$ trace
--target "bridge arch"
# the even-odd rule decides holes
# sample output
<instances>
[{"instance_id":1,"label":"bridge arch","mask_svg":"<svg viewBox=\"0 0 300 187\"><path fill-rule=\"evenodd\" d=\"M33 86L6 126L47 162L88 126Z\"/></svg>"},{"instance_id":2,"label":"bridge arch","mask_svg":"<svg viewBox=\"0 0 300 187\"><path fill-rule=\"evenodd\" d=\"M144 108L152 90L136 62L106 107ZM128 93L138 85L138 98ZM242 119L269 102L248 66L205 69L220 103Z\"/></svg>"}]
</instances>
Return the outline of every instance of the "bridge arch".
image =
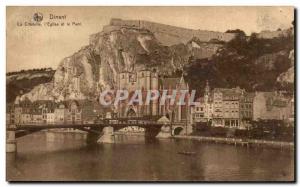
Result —
<instances>
[{"instance_id":1,"label":"bridge arch","mask_svg":"<svg viewBox=\"0 0 300 187\"><path fill-rule=\"evenodd\" d=\"M125 127L124 127L120 129L119 129L116 131L123 132L142 132L140 133L145 132L145 127L135 126L127 126Z\"/></svg>"},{"instance_id":2,"label":"bridge arch","mask_svg":"<svg viewBox=\"0 0 300 187\"><path fill-rule=\"evenodd\" d=\"M170 115L168 113L164 116L166 116L166 118L170 120Z\"/></svg>"},{"instance_id":3,"label":"bridge arch","mask_svg":"<svg viewBox=\"0 0 300 187\"><path fill-rule=\"evenodd\" d=\"M184 130L183 127L176 127L173 131L173 135L180 135L183 131Z\"/></svg>"},{"instance_id":4,"label":"bridge arch","mask_svg":"<svg viewBox=\"0 0 300 187\"><path fill-rule=\"evenodd\" d=\"M129 108L126 114L128 118L129 117L137 117L137 113L136 112L133 108Z\"/></svg>"}]
</instances>

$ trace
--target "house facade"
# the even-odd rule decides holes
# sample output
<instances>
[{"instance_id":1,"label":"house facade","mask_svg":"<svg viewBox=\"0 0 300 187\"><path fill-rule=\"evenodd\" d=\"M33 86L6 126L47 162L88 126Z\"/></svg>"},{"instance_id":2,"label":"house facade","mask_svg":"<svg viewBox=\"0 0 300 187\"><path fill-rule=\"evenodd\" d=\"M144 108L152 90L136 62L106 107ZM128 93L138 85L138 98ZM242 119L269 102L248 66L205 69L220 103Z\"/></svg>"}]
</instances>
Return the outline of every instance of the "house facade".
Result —
<instances>
[{"instance_id":1,"label":"house facade","mask_svg":"<svg viewBox=\"0 0 300 187\"><path fill-rule=\"evenodd\" d=\"M82 112L81 107L78 101L74 100L73 100L68 103L68 107L66 114L66 123L69 124L80 124L82 122L81 115Z\"/></svg>"},{"instance_id":2,"label":"house facade","mask_svg":"<svg viewBox=\"0 0 300 187\"><path fill-rule=\"evenodd\" d=\"M204 99L203 97L196 99L196 104L193 106L191 106L191 118L192 118L191 122L194 123L205 123L208 121L205 118L205 108Z\"/></svg>"},{"instance_id":3,"label":"house facade","mask_svg":"<svg viewBox=\"0 0 300 187\"><path fill-rule=\"evenodd\" d=\"M56 124L64 124L66 121L67 113L68 111L66 110L68 110L65 103L64 102L60 102L57 107L56 109L55 107L54 113L55 117L54 120Z\"/></svg>"}]
</instances>

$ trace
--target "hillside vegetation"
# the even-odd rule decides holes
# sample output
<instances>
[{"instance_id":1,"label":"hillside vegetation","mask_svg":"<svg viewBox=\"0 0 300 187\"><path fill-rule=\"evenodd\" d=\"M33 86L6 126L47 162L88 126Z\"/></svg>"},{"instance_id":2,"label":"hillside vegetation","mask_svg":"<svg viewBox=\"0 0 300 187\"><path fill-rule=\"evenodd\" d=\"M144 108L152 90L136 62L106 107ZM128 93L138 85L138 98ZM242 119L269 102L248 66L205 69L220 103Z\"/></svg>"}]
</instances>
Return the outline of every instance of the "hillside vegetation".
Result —
<instances>
[{"instance_id":1,"label":"hillside vegetation","mask_svg":"<svg viewBox=\"0 0 300 187\"><path fill-rule=\"evenodd\" d=\"M292 33L286 36L269 39L258 38L256 34L252 34L250 37L246 37L242 32L237 37L220 48L211 59L197 59L193 57L190 57L188 65L185 67L186 77L191 87L203 93L204 84L207 79L212 87L234 87L238 86L247 90L248 91L265 91L284 90L289 92L293 91L294 87L293 83L278 82L277 79L279 75L287 71L293 66L290 54L294 47L294 37Z\"/></svg>"}]
</instances>

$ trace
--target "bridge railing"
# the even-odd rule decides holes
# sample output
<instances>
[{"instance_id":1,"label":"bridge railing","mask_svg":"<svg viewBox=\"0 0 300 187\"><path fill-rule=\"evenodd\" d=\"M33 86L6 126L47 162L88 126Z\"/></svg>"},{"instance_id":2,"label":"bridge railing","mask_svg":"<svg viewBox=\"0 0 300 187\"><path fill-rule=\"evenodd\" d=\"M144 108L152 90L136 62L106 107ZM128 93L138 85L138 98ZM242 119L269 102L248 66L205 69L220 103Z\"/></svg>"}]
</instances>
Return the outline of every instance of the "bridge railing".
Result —
<instances>
[{"instance_id":1,"label":"bridge railing","mask_svg":"<svg viewBox=\"0 0 300 187\"><path fill-rule=\"evenodd\" d=\"M157 122L152 120L133 119L106 119L101 122L106 125L106 124L113 125L157 125L155 124L159 125L161 124Z\"/></svg>"},{"instance_id":2,"label":"bridge railing","mask_svg":"<svg viewBox=\"0 0 300 187\"><path fill-rule=\"evenodd\" d=\"M98 120L93 123L72 123L68 122L64 123L51 123L41 122L37 123L37 122L32 123L28 122L29 123L24 123L14 124L18 127L44 127L58 127L62 126L62 128L69 128L66 126L70 126L70 128L72 128L76 126L88 126L93 127L91 126L108 125L135 125L139 126L152 125L164 125L166 124L152 120L132 119L100 119L102 120Z\"/></svg>"}]
</instances>

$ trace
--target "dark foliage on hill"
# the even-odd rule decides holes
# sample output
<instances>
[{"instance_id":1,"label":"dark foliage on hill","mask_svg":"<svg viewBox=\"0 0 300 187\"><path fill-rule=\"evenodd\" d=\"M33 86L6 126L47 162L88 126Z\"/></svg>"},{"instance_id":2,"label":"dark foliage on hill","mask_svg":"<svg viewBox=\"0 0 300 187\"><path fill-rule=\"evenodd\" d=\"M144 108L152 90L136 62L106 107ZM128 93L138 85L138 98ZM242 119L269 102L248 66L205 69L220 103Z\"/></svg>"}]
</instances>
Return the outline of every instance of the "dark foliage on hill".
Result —
<instances>
[{"instance_id":1,"label":"dark foliage on hill","mask_svg":"<svg viewBox=\"0 0 300 187\"><path fill-rule=\"evenodd\" d=\"M35 69L23 70L11 72L6 73L7 76L20 74L23 73L42 73L48 71L50 72L54 70L51 68L42 68L38 69L39 68Z\"/></svg>"},{"instance_id":2,"label":"dark foliage on hill","mask_svg":"<svg viewBox=\"0 0 300 187\"><path fill-rule=\"evenodd\" d=\"M192 89L196 89L201 95L203 92L206 79L210 82L211 87L234 87L238 86L247 90L248 91L265 91L280 90L293 91L293 85L291 84L280 85L276 80L280 74L288 70L291 66L291 61L289 58L289 53L294 47L294 37L292 34L287 36L270 39L265 39L257 38L255 33L247 38L241 30L236 38L226 44L221 48L218 51L211 59L198 59L190 58L187 66L185 66L186 77Z\"/></svg>"},{"instance_id":3,"label":"dark foliage on hill","mask_svg":"<svg viewBox=\"0 0 300 187\"><path fill-rule=\"evenodd\" d=\"M33 89L37 85L49 82L53 79L53 74L54 76L55 71L50 68L41 68L43 69L26 70L18 71L20 72L7 73L6 92L6 102L9 103L14 102L15 98L19 95L26 93Z\"/></svg>"}]
</instances>

